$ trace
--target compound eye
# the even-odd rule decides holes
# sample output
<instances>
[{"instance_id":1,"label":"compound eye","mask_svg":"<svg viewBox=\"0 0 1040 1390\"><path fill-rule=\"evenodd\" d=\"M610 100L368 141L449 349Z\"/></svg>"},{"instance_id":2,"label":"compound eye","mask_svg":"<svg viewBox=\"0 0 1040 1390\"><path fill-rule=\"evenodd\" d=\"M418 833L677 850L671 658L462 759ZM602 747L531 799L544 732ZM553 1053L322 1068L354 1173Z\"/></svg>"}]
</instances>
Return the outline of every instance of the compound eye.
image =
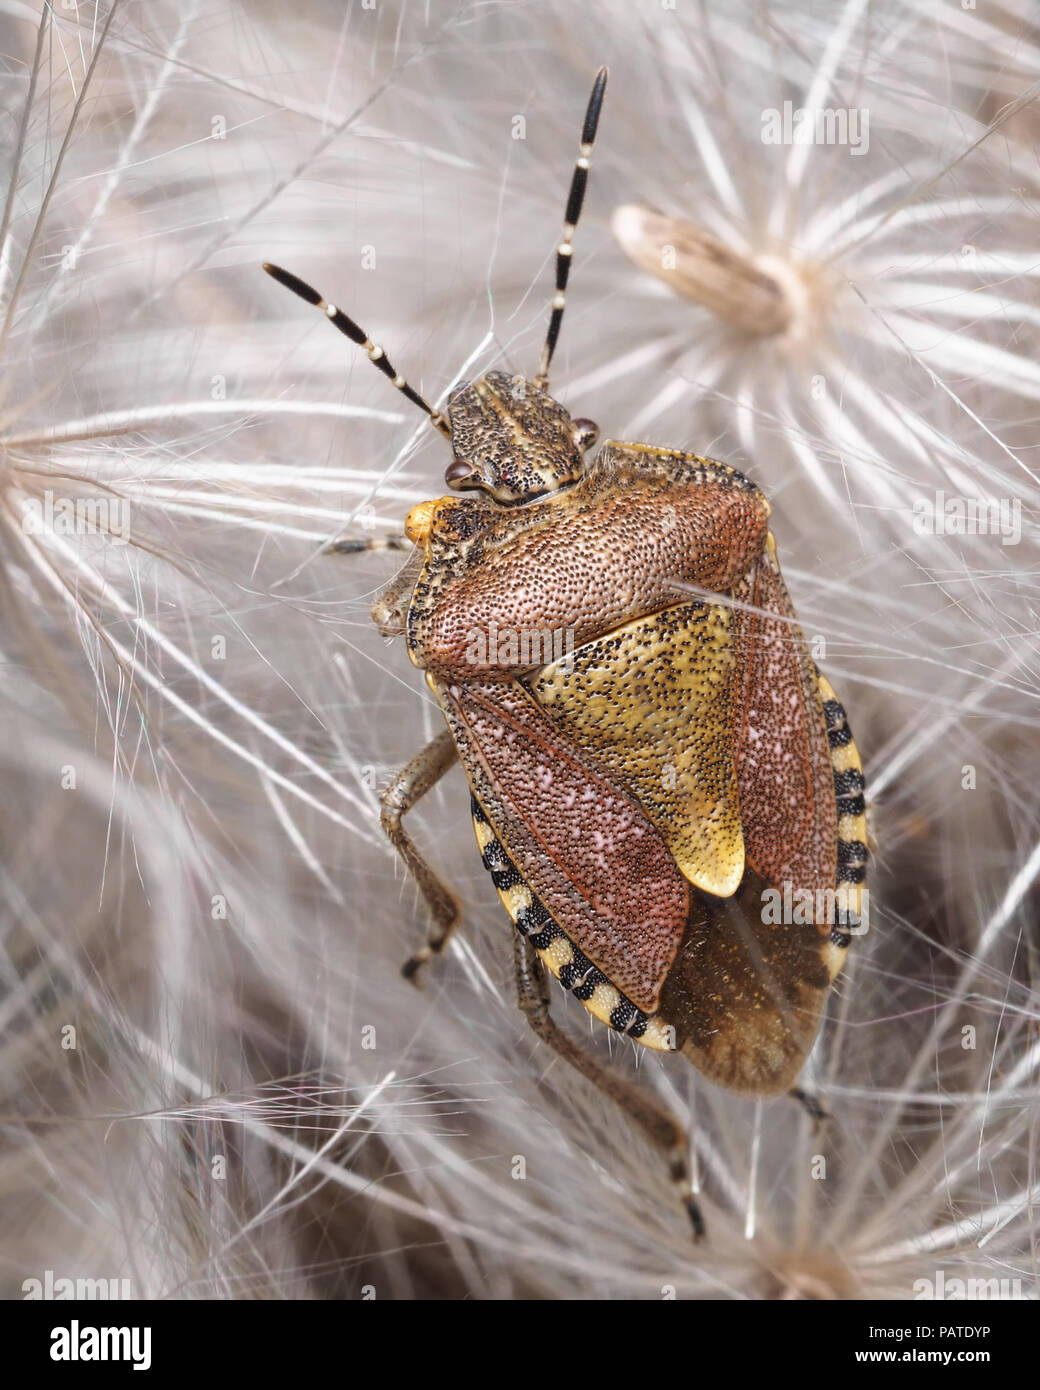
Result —
<instances>
[{"instance_id":1,"label":"compound eye","mask_svg":"<svg viewBox=\"0 0 1040 1390\"><path fill-rule=\"evenodd\" d=\"M448 486L456 490L466 486L475 476L475 471L471 465L463 459L456 457L447 468L445 472L445 481Z\"/></svg>"},{"instance_id":2,"label":"compound eye","mask_svg":"<svg viewBox=\"0 0 1040 1390\"><path fill-rule=\"evenodd\" d=\"M599 435L599 426L590 419L582 417L572 421L572 428L576 444L580 450L586 450L595 443Z\"/></svg>"}]
</instances>

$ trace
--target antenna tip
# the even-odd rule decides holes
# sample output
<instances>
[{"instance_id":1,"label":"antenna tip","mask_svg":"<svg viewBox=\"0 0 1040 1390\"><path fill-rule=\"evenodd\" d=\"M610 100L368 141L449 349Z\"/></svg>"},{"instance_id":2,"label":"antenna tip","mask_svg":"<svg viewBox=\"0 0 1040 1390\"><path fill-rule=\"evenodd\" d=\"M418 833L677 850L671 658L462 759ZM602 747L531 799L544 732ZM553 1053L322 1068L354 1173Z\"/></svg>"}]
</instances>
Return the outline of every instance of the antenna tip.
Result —
<instances>
[{"instance_id":1,"label":"antenna tip","mask_svg":"<svg viewBox=\"0 0 1040 1390\"><path fill-rule=\"evenodd\" d=\"M598 124L606 87L608 71L606 66L602 66L598 72L587 105L581 139L583 145L592 145L595 141Z\"/></svg>"},{"instance_id":2,"label":"antenna tip","mask_svg":"<svg viewBox=\"0 0 1040 1390\"><path fill-rule=\"evenodd\" d=\"M324 304L322 297L314 288L291 273L272 263L264 262L261 267L276 281L312 305L320 307Z\"/></svg>"}]
</instances>

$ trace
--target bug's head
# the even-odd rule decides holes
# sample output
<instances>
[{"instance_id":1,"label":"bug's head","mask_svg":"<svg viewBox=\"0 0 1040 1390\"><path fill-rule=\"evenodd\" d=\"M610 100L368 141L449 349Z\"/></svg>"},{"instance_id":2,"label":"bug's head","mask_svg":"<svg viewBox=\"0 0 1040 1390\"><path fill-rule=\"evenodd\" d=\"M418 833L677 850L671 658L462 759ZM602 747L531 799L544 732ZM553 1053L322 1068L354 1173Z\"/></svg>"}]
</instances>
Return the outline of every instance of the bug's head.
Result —
<instances>
[{"instance_id":1,"label":"bug's head","mask_svg":"<svg viewBox=\"0 0 1040 1390\"><path fill-rule=\"evenodd\" d=\"M264 268L277 282L322 311L336 328L365 351L372 362L410 402L426 412L435 428L451 439L454 457L444 477L454 491L481 489L501 505L514 506L551 494L576 482L585 473L584 454L598 437L598 428L591 420L573 419L548 393L549 369L560 332L573 253L572 241L583 206L590 162L607 81L607 68L598 71L586 108L578 154L570 184L561 239L556 248L555 291L538 370L533 380L490 371L474 383L460 383L451 393L446 414L435 408L398 373L385 352L352 318L297 275L266 262Z\"/></svg>"},{"instance_id":2,"label":"bug's head","mask_svg":"<svg viewBox=\"0 0 1040 1390\"><path fill-rule=\"evenodd\" d=\"M585 471L584 453L596 440L598 429L590 420L575 419L543 389L523 377L491 371L474 383L463 383L456 387L447 401L454 458L445 473L445 481L454 491L481 489L503 505L518 505L573 484Z\"/></svg>"}]
</instances>

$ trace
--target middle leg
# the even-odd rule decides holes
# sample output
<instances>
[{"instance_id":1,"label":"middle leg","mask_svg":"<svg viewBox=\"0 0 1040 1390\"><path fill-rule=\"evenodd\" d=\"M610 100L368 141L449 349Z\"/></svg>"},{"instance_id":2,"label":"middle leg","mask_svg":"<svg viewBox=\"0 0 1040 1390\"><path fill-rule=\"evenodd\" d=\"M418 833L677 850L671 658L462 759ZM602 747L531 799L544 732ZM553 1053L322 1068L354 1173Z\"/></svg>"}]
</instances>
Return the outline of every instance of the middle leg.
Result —
<instances>
[{"instance_id":1,"label":"middle leg","mask_svg":"<svg viewBox=\"0 0 1040 1390\"><path fill-rule=\"evenodd\" d=\"M442 952L459 917L459 908L454 896L422 856L402 823L403 815L440 780L456 760L456 748L450 731L444 730L395 775L381 795L381 822L383 830L400 855L423 895L433 918L433 925L424 944L401 968L406 978L413 978L424 963Z\"/></svg>"}]
</instances>

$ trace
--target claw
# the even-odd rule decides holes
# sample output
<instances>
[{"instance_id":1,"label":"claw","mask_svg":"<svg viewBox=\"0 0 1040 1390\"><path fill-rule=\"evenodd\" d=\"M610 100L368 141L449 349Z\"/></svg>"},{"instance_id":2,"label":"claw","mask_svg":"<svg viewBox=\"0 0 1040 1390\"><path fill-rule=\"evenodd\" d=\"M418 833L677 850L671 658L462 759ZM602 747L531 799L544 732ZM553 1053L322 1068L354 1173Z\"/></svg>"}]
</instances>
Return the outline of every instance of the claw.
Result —
<instances>
[{"instance_id":1,"label":"claw","mask_svg":"<svg viewBox=\"0 0 1040 1390\"><path fill-rule=\"evenodd\" d=\"M418 988L422 985L419 974L423 965L428 962L432 954L427 948L410 957L401 968L401 974Z\"/></svg>"},{"instance_id":2,"label":"claw","mask_svg":"<svg viewBox=\"0 0 1040 1390\"><path fill-rule=\"evenodd\" d=\"M706 1226L698 1203L692 1195L688 1195L684 1200L684 1205L690 1220L692 1228L692 1238L695 1243L700 1242L706 1234Z\"/></svg>"},{"instance_id":3,"label":"claw","mask_svg":"<svg viewBox=\"0 0 1040 1390\"><path fill-rule=\"evenodd\" d=\"M796 1086L788 1092L789 1096L800 1103L814 1123L814 1132L818 1132L821 1127L830 1117L828 1113L823 1108L817 1097Z\"/></svg>"}]
</instances>

